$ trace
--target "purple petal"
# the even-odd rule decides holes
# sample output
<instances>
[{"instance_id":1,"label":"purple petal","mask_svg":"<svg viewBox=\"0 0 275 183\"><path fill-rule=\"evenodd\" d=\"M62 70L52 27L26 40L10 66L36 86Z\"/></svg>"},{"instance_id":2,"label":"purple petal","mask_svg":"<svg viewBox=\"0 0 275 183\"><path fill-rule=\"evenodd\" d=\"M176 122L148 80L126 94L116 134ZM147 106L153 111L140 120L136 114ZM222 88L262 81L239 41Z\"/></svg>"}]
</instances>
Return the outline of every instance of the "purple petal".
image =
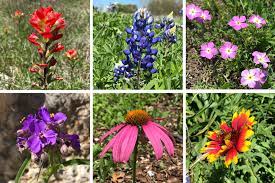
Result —
<instances>
[{"instance_id":1,"label":"purple petal","mask_svg":"<svg viewBox=\"0 0 275 183\"><path fill-rule=\"evenodd\" d=\"M41 107L38 112L39 117L44 121L46 122L50 122L51 120L50 113L49 113L47 108L45 107Z\"/></svg>"},{"instance_id":2,"label":"purple petal","mask_svg":"<svg viewBox=\"0 0 275 183\"><path fill-rule=\"evenodd\" d=\"M34 135L30 137L27 142L28 146L28 147L32 153L37 154L42 150L42 145L43 145L39 137L39 136Z\"/></svg>"},{"instance_id":3,"label":"purple petal","mask_svg":"<svg viewBox=\"0 0 275 183\"><path fill-rule=\"evenodd\" d=\"M47 130L49 131L45 131L43 134L43 135L46 139L47 143L45 144L51 144L52 145L56 144L57 137L57 133L56 132L52 130Z\"/></svg>"},{"instance_id":4,"label":"purple petal","mask_svg":"<svg viewBox=\"0 0 275 183\"><path fill-rule=\"evenodd\" d=\"M63 113L61 112L59 112L55 114L53 118L53 120L54 122L60 124L58 123L62 123L67 120L67 116Z\"/></svg>"}]
</instances>

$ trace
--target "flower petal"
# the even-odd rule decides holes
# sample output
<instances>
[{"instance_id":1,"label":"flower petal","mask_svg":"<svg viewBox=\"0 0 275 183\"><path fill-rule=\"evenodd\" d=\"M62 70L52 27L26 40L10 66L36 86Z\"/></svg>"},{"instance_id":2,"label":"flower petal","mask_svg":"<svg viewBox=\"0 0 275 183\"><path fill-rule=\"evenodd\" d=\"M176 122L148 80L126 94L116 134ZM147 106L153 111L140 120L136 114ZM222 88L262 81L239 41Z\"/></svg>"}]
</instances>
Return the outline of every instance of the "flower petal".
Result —
<instances>
[{"instance_id":1,"label":"flower petal","mask_svg":"<svg viewBox=\"0 0 275 183\"><path fill-rule=\"evenodd\" d=\"M59 112L55 114L53 118L53 121L56 123L61 123L67 120L67 116L63 113L61 112Z\"/></svg>"},{"instance_id":2,"label":"flower petal","mask_svg":"<svg viewBox=\"0 0 275 183\"><path fill-rule=\"evenodd\" d=\"M126 125L127 124L121 123L123 124L120 124L114 127L113 127L110 131L106 132L102 137L101 136L99 141L100 143L104 140L110 135L116 131L118 131Z\"/></svg>"},{"instance_id":3,"label":"flower petal","mask_svg":"<svg viewBox=\"0 0 275 183\"><path fill-rule=\"evenodd\" d=\"M234 164L237 164L238 160L237 154L238 154L237 150L235 148L231 148L227 153L226 155L225 162L226 167L230 167L229 166L232 162L232 160Z\"/></svg>"}]
</instances>

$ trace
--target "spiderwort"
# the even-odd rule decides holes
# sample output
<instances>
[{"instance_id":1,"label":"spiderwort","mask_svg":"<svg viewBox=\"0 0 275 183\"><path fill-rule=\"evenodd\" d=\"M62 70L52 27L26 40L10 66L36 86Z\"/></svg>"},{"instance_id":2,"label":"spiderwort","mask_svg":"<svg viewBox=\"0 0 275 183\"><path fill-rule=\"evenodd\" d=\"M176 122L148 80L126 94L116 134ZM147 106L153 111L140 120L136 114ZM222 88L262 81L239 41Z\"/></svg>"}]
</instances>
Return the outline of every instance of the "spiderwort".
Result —
<instances>
[{"instance_id":1,"label":"spiderwort","mask_svg":"<svg viewBox=\"0 0 275 183\"><path fill-rule=\"evenodd\" d=\"M250 88L254 89L258 89L262 87L262 83L263 84L266 82L267 78L267 72L258 68L256 68L254 69L247 70L242 71L241 76L241 85L246 86L246 85Z\"/></svg>"},{"instance_id":2,"label":"spiderwort","mask_svg":"<svg viewBox=\"0 0 275 183\"><path fill-rule=\"evenodd\" d=\"M61 14L53 10L52 7L41 7L34 12L29 20L30 25L34 28L35 32L31 33L28 39L31 43L37 47L38 52L40 56L40 63L35 64L28 70L31 72L37 74L41 82L41 83L34 85L40 87L43 89L47 89L50 82L54 81L54 74L51 70L51 67L55 66L56 60L53 55L54 53L62 51L64 47L61 43L56 41L60 39L64 35L59 32L65 28L65 21Z\"/></svg>"},{"instance_id":3,"label":"spiderwort","mask_svg":"<svg viewBox=\"0 0 275 183\"><path fill-rule=\"evenodd\" d=\"M255 24L256 28L258 28L258 29L265 25L266 24L266 20L258 15L254 15L254 13L249 19L249 23Z\"/></svg>"},{"instance_id":4,"label":"spiderwort","mask_svg":"<svg viewBox=\"0 0 275 183\"><path fill-rule=\"evenodd\" d=\"M220 48L219 50L221 54L221 57L224 59L234 59L236 56L238 48L235 44L234 46L231 42L225 42Z\"/></svg>"},{"instance_id":5,"label":"spiderwort","mask_svg":"<svg viewBox=\"0 0 275 183\"><path fill-rule=\"evenodd\" d=\"M253 58L254 56L253 60L255 64L262 64L263 66L263 68L267 68L268 66L268 62L269 64L270 60L266 54L267 53L255 51L252 53Z\"/></svg>"},{"instance_id":6,"label":"spiderwort","mask_svg":"<svg viewBox=\"0 0 275 183\"><path fill-rule=\"evenodd\" d=\"M242 29L247 27L248 25L249 24L245 23L246 21L246 17L244 16L235 16L229 21L228 25L229 25L234 29L237 31L241 30Z\"/></svg>"},{"instance_id":7,"label":"spiderwort","mask_svg":"<svg viewBox=\"0 0 275 183\"><path fill-rule=\"evenodd\" d=\"M154 67L154 63L156 59L156 55L158 54L158 50L151 47L162 40L158 37L155 37L155 33L153 30L153 24L154 20L150 12L143 8L141 8L134 13L133 18L133 26L125 30L129 36L126 40L126 42L128 45L128 49L125 49L123 52L126 58L119 63L115 65L114 70L114 80L117 81L121 77L125 77L127 80L135 76L137 77L137 88L141 87L140 86L140 79L142 71L148 71L149 75L158 72Z\"/></svg>"},{"instance_id":8,"label":"spiderwort","mask_svg":"<svg viewBox=\"0 0 275 183\"><path fill-rule=\"evenodd\" d=\"M17 131L17 145L20 152L27 150L34 156L39 158L42 154L47 153L50 151L58 152L61 148L63 146L71 147L77 151L80 151L80 144L78 135L70 135L65 133L60 130L62 126L67 119L67 116L63 113L59 112L51 115L46 107L41 107L36 114L30 114L25 118L23 119L22 124L22 128Z\"/></svg>"},{"instance_id":9,"label":"spiderwort","mask_svg":"<svg viewBox=\"0 0 275 183\"><path fill-rule=\"evenodd\" d=\"M205 58L210 59L214 58L218 53L218 51L213 42L207 42L209 43L205 43L201 45L201 47L200 56Z\"/></svg>"}]
</instances>

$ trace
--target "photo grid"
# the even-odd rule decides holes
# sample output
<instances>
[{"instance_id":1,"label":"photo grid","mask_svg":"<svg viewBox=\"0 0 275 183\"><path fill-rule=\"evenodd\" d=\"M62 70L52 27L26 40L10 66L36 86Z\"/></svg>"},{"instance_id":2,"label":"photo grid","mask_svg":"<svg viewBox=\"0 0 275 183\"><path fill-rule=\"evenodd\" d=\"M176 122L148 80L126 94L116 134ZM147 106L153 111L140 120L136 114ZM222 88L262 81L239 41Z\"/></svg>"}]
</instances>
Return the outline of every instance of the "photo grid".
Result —
<instances>
[{"instance_id":1,"label":"photo grid","mask_svg":"<svg viewBox=\"0 0 275 183\"><path fill-rule=\"evenodd\" d=\"M260 1L252 0L87 0L0 0L0 166L0 183L140 183L273 183L275 179L274 161L275 76L274 72L275 38L275 2L271 0Z\"/></svg>"}]
</instances>

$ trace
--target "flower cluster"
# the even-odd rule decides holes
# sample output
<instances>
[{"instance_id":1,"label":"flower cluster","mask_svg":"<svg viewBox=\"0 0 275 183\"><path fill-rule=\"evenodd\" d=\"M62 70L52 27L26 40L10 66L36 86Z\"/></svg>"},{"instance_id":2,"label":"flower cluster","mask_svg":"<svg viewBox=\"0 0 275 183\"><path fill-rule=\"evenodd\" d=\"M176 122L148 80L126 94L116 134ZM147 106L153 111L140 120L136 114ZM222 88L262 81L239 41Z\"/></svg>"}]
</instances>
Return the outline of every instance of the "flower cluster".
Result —
<instances>
[{"instance_id":1,"label":"flower cluster","mask_svg":"<svg viewBox=\"0 0 275 183\"><path fill-rule=\"evenodd\" d=\"M163 17L163 18L161 22L161 23L155 25L156 28L159 29L164 29L163 35L162 36L162 40L166 40L170 43L176 43L177 38L176 35L176 27L175 22L173 18L173 12L171 12L167 17Z\"/></svg>"},{"instance_id":2,"label":"flower cluster","mask_svg":"<svg viewBox=\"0 0 275 183\"><path fill-rule=\"evenodd\" d=\"M192 21L193 20L195 20L199 22L199 23L203 23L207 21L209 21L213 18L212 17L208 10L204 10L202 9L198 6L194 4L188 4L186 7L186 15L188 19Z\"/></svg>"},{"instance_id":3,"label":"flower cluster","mask_svg":"<svg viewBox=\"0 0 275 183\"><path fill-rule=\"evenodd\" d=\"M126 40L129 48L123 51L127 59L120 61L122 62L116 65L114 71L114 78L116 82L120 76L124 76L127 78L131 78L139 73L139 68L137 72L134 68L140 67L141 68L148 71L153 74L157 72L157 71L154 67L155 56L158 54L158 50L151 47L162 39L158 37L155 37L155 33L153 30L153 24L154 20L150 12L143 8L141 8L134 13L133 20L133 24L132 28L126 28L126 32L127 32L129 36Z\"/></svg>"},{"instance_id":4,"label":"flower cluster","mask_svg":"<svg viewBox=\"0 0 275 183\"><path fill-rule=\"evenodd\" d=\"M80 147L79 136L75 134L70 135L61 131L61 128L67 118L65 114L59 112L55 114L49 114L47 107L40 107L36 115L31 114L24 118L22 122L22 128L17 131L17 145L21 153L24 149L30 151L32 155L39 158L42 154L46 153L50 150L56 152L59 150L61 153L65 153L63 149L67 149L70 147L77 151L80 151Z\"/></svg>"},{"instance_id":5,"label":"flower cluster","mask_svg":"<svg viewBox=\"0 0 275 183\"><path fill-rule=\"evenodd\" d=\"M75 49L71 49L69 50L65 53L65 56L70 60L75 60L77 57L77 51Z\"/></svg>"},{"instance_id":6,"label":"flower cluster","mask_svg":"<svg viewBox=\"0 0 275 183\"><path fill-rule=\"evenodd\" d=\"M147 137L151 143L153 147L155 153L156 159L160 159L162 157L164 148L165 147L167 152L170 156L174 156L174 139L172 135L167 131L167 129L158 124L154 122L150 115L146 112L142 110L133 110L128 112L125 118L125 122L120 124L113 128L105 134L100 138L100 143L113 133L118 132L109 142L104 148L100 155L101 158L106 154L108 150L112 149L113 161L116 162L120 162L125 163L129 160L132 153L135 147L138 142L138 138ZM143 132L142 134L141 129Z\"/></svg>"},{"instance_id":7,"label":"flower cluster","mask_svg":"<svg viewBox=\"0 0 275 183\"><path fill-rule=\"evenodd\" d=\"M248 69L243 70L241 74L241 83L243 86L247 86L246 85L250 88L254 89L258 89L262 87L262 85L266 82L268 74L268 72L259 68L253 68L255 69L246 70ZM270 61L266 53L255 51L252 54L254 63L257 65L261 63L264 69L268 68L268 64Z\"/></svg>"},{"instance_id":8,"label":"flower cluster","mask_svg":"<svg viewBox=\"0 0 275 183\"><path fill-rule=\"evenodd\" d=\"M209 42L201 45L201 47L200 56L208 59L212 59L220 52L221 53L221 57L226 60L229 59L233 59L235 58L237 53L238 47L230 42L225 42L219 49L219 51L218 50L213 42Z\"/></svg>"},{"instance_id":9,"label":"flower cluster","mask_svg":"<svg viewBox=\"0 0 275 183\"><path fill-rule=\"evenodd\" d=\"M207 158L209 162L213 162L220 157L225 157L225 164L227 168L232 162L237 165L238 161L238 154L244 152L248 151L251 144L248 140L254 133L252 128L255 123L254 117L250 117L250 110L243 110L239 113L234 113L232 121L231 126L228 126L226 122L221 122L219 130L211 131L208 133L208 137L211 141L206 143L205 147L201 148L201 152L204 153L203 157Z\"/></svg>"},{"instance_id":10,"label":"flower cluster","mask_svg":"<svg viewBox=\"0 0 275 183\"><path fill-rule=\"evenodd\" d=\"M29 69L30 72L39 74L40 76L43 75L42 81L41 85L46 89L49 81L50 83L51 78L48 78L50 68L57 63L55 59L52 54L60 51L64 49L64 47L61 43L56 41L63 37L63 34L59 32L65 28L65 21L61 14L53 10L52 7L41 7L34 12L29 20L30 25L37 31L29 35L28 40L37 47L38 53L39 51L40 59L41 63L35 64Z\"/></svg>"},{"instance_id":11,"label":"flower cluster","mask_svg":"<svg viewBox=\"0 0 275 183\"><path fill-rule=\"evenodd\" d=\"M238 31L247 27L248 27L248 24L246 22L246 16L234 16L228 23L228 25L232 27L234 30ZM251 17L250 17L248 22L253 24L257 27L255 28L260 28L266 24L266 20L259 16L260 15L253 15L255 14L251 15Z\"/></svg>"}]
</instances>

